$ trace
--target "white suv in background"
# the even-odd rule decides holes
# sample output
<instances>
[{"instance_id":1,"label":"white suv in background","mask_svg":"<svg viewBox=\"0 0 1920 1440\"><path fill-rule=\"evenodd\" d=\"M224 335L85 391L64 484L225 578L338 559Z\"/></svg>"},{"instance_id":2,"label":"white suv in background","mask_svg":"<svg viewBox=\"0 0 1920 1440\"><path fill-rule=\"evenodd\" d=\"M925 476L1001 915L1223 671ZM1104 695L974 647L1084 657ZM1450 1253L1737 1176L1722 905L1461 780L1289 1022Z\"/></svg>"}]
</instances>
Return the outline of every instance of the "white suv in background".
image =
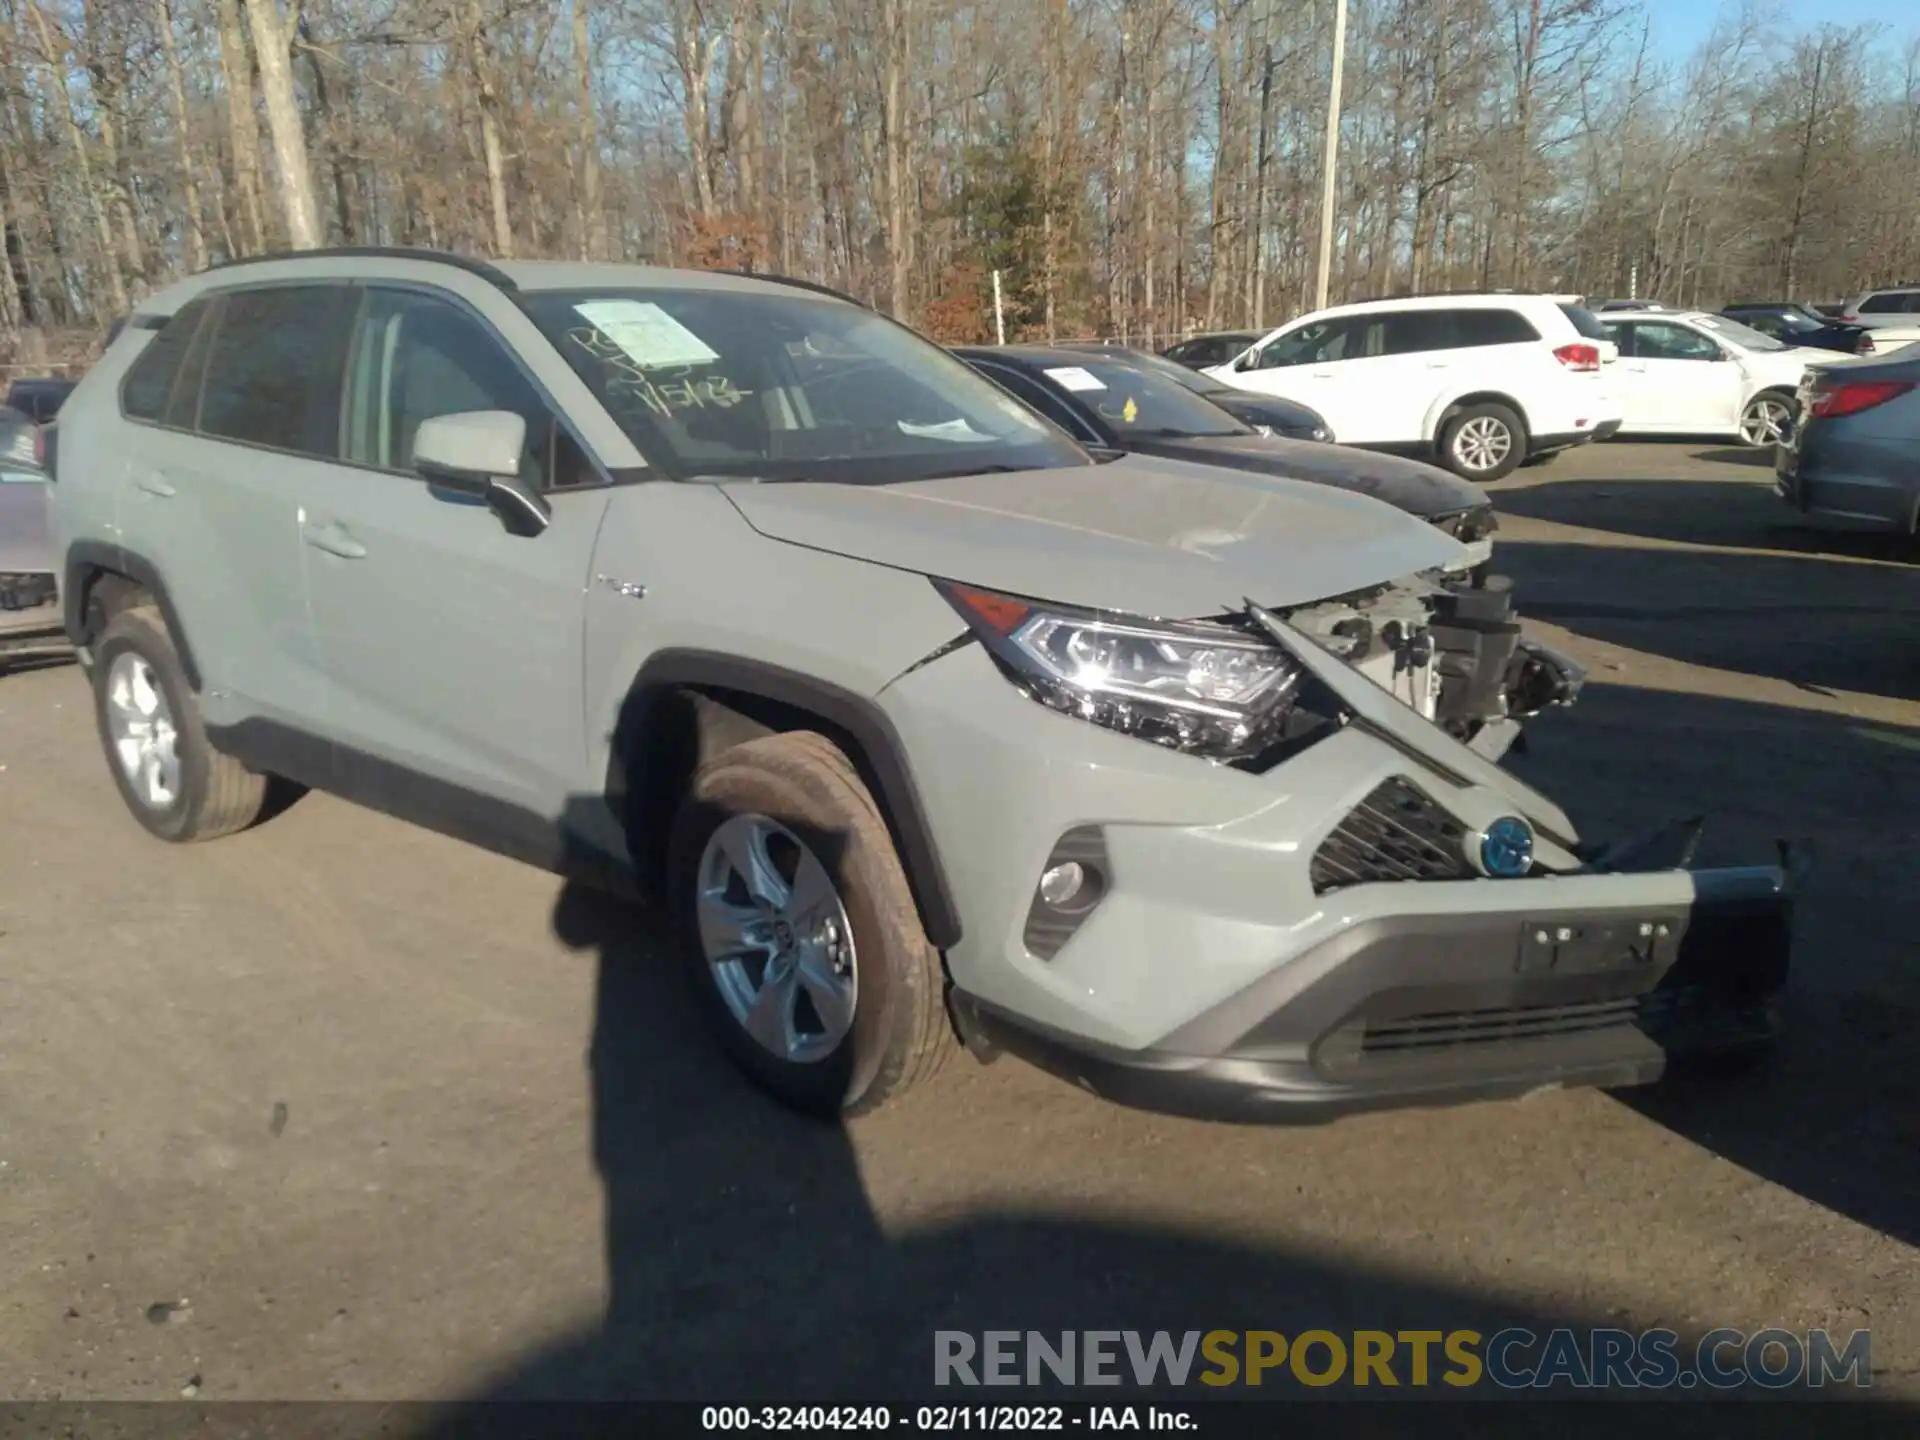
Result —
<instances>
[{"instance_id":1,"label":"white suv in background","mask_svg":"<svg viewBox=\"0 0 1920 1440\"><path fill-rule=\"evenodd\" d=\"M1840 319L1842 323L1858 325L1875 330L1890 326L1906 326L1920 311L1920 286L1900 285L1883 287L1865 292L1846 304Z\"/></svg>"},{"instance_id":2,"label":"white suv in background","mask_svg":"<svg viewBox=\"0 0 1920 1440\"><path fill-rule=\"evenodd\" d=\"M1752 447L1773 445L1795 412L1795 393L1807 365L1843 359L1834 351L1787 345L1727 317L1703 312L1660 311L1608 314L1603 321L1619 348L1617 391L1624 406L1623 432L1734 436Z\"/></svg>"},{"instance_id":3,"label":"white suv in background","mask_svg":"<svg viewBox=\"0 0 1920 1440\"><path fill-rule=\"evenodd\" d=\"M1313 312L1276 329L1234 360L1205 372L1235 387L1286 398L1319 411L1342 443L1430 455L1463 477L1480 482L1501 478L1523 462L1614 433L1622 414L1609 382L1616 352L1599 320L1578 306L1548 295L1484 293L1412 297L1356 303Z\"/></svg>"}]
</instances>

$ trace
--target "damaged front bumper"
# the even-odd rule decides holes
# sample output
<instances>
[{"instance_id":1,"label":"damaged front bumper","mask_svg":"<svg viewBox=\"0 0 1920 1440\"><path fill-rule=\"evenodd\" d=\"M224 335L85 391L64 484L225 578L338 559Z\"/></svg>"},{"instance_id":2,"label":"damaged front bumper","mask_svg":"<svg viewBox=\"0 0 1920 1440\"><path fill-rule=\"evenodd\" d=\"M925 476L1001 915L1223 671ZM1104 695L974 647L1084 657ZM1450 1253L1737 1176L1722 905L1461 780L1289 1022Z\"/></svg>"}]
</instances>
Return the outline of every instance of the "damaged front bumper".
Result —
<instances>
[{"instance_id":1,"label":"damaged front bumper","mask_svg":"<svg viewBox=\"0 0 1920 1440\"><path fill-rule=\"evenodd\" d=\"M1473 588L1449 587L1440 598L1431 627L1440 682L1433 720L1486 759L1499 760L1518 739L1523 721L1546 710L1573 705L1585 683L1586 670L1569 657L1523 635L1513 604L1510 578L1495 575Z\"/></svg>"},{"instance_id":2,"label":"damaged front bumper","mask_svg":"<svg viewBox=\"0 0 1920 1440\"><path fill-rule=\"evenodd\" d=\"M1242 1122L1304 1123L1375 1109L1451 1104L1571 1086L1628 1086L1656 1080L1676 1057L1763 1047L1777 1032L1779 998L1788 974L1795 864L1689 872L1691 901L1647 903L1633 883L1635 870L1591 868L1567 875L1493 883L1510 903L1494 910L1385 914L1339 932L1144 1050L1127 1050L1056 1032L956 991L952 1008L975 1049L1006 1050L1119 1104L1194 1117ZM1656 848L1641 841L1615 851L1631 865L1653 856Z\"/></svg>"}]
</instances>

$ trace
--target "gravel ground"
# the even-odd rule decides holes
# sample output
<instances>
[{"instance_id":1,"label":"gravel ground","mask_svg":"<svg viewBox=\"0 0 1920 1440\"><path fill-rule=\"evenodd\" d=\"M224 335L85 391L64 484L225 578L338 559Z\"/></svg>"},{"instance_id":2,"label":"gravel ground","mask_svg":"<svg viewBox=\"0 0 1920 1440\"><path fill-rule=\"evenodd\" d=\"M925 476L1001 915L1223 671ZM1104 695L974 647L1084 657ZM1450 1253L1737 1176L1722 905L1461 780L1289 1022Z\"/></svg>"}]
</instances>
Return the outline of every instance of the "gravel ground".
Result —
<instances>
[{"instance_id":1,"label":"gravel ground","mask_svg":"<svg viewBox=\"0 0 1920 1440\"><path fill-rule=\"evenodd\" d=\"M452 1398L488 1395L910 1395L928 1385L935 1328L1483 1328L1498 1322L1871 1329L1880 1391L1920 1400L1920 1068L1913 1064L1920 977L1911 874L1920 846L1920 559L1872 542L1821 543L1787 530L1765 468L1701 444L1601 446L1499 484L1502 559L1538 632L1593 666L1582 703L1536 722L1521 768L1597 835L1706 811L1710 856L1771 859L1776 837L1811 837L1819 865L1803 905L1790 1041L1759 1077L1358 1118L1307 1130L1238 1130L1120 1111L1016 1064L954 1064L925 1094L840 1130L797 1122L750 1091L699 1037L645 919L518 865L315 795L253 832L203 848L156 845L126 817L102 765L81 676L61 667L0 678L0 1275L0 1394L17 1398Z\"/></svg>"}]
</instances>

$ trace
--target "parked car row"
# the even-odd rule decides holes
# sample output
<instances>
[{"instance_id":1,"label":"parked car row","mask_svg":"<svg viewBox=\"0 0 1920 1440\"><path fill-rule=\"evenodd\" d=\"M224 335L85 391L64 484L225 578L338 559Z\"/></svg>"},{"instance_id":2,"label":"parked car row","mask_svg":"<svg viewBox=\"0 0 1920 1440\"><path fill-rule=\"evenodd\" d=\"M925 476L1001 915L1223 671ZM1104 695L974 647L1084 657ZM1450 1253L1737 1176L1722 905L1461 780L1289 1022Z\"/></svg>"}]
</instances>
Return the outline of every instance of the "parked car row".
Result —
<instances>
[{"instance_id":1,"label":"parked car row","mask_svg":"<svg viewBox=\"0 0 1920 1440\"><path fill-rule=\"evenodd\" d=\"M147 296L63 409L53 491L64 618L91 681L105 764L136 821L163 841L211 840L254 824L274 790L321 787L620 891L657 895L677 919L680 963L719 1042L754 1079L792 1105L829 1115L876 1106L929 1074L954 1047L1018 1054L1110 1099L1185 1113L1268 1121L1658 1077L1673 1054L1763 1045L1773 1033L1789 952L1786 869L1695 870L1688 827L1613 846L1584 839L1564 811L1462 737L1462 726L1524 705L1556 672L1444 520L1485 515L1483 495L1425 467L1254 433L1150 364L1091 349L945 351L844 297L775 278L356 250L243 260ZM1409 322L1429 356L1505 346L1532 388L1514 405L1462 392L1417 425L1458 460L1582 439L1604 422L1601 341L1555 305L1356 312L1341 347L1279 334L1286 369L1379 355Z\"/></svg>"}]
</instances>

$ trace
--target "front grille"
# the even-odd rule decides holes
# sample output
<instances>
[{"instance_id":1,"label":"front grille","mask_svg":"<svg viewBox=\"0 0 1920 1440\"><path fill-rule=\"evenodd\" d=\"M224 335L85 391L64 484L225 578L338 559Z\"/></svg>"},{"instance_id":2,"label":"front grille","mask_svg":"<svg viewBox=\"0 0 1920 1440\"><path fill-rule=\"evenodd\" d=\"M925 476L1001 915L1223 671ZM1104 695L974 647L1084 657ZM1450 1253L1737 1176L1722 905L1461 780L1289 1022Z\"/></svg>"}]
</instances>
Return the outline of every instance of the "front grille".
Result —
<instances>
[{"instance_id":1,"label":"front grille","mask_svg":"<svg viewBox=\"0 0 1920 1440\"><path fill-rule=\"evenodd\" d=\"M1380 785L1346 816L1315 852L1310 867L1310 879L1316 895L1356 884L1387 881L1464 879L1475 876L1463 848L1467 826L1411 782L1397 777Z\"/></svg>"},{"instance_id":2,"label":"front grille","mask_svg":"<svg viewBox=\"0 0 1920 1440\"><path fill-rule=\"evenodd\" d=\"M1427 1013L1365 1022L1360 1047L1363 1053L1377 1054L1568 1036L1636 1025L1658 1040L1718 1023L1724 1009L1708 986L1670 984L1639 995L1547 1005L1517 1006Z\"/></svg>"},{"instance_id":3,"label":"front grille","mask_svg":"<svg viewBox=\"0 0 1920 1440\"><path fill-rule=\"evenodd\" d=\"M1369 1021L1362 1037L1361 1049L1368 1053L1440 1048L1482 1043L1533 1039L1603 1030L1634 1022L1638 1015L1640 1000L1629 997L1543 1006L1508 1007L1423 1014L1387 1021Z\"/></svg>"}]
</instances>

